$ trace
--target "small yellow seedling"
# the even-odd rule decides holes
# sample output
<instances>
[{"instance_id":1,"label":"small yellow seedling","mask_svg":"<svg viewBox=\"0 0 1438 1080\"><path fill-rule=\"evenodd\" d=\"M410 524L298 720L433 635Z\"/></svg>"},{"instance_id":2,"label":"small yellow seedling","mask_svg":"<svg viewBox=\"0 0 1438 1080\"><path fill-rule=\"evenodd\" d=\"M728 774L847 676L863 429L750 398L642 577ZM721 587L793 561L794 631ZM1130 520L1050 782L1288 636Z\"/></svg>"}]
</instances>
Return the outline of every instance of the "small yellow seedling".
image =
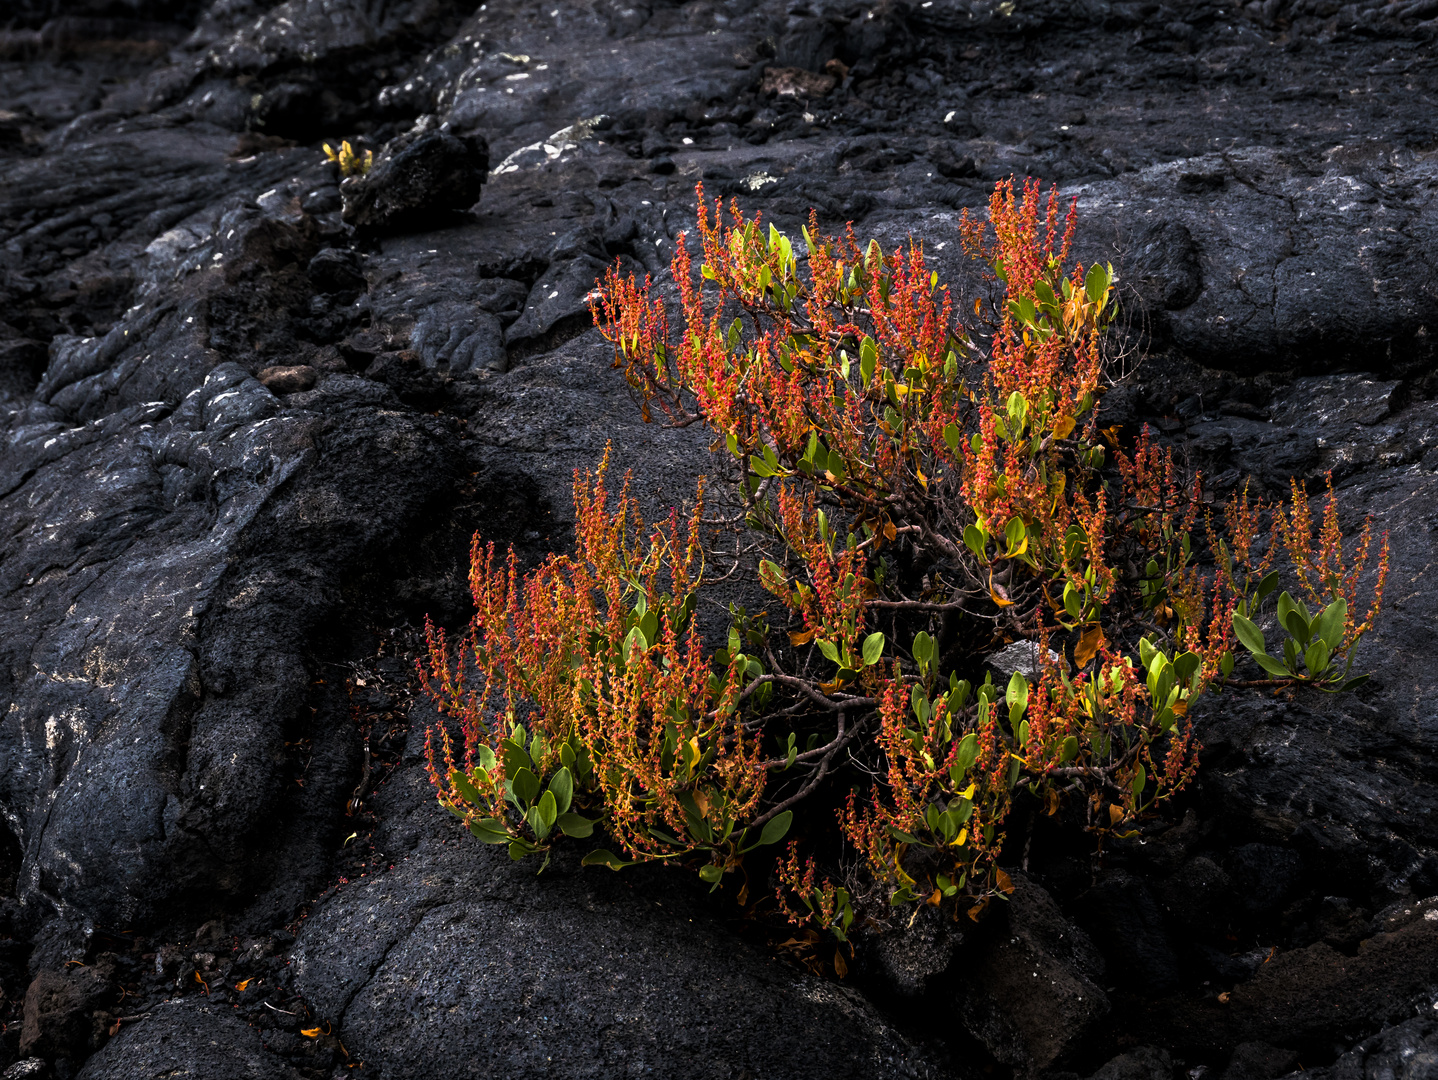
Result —
<instances>
[{"instance_id":1,"label":"small yellow seedling","mask_svg":"<svg viewBox=\"0 0 1438 1080\"><path fill-rule=\"evenodd\" d=\"M343 141L337 153L328 143L322 145L328 160L338 165L342 177L362 176L368 173L373 163L373 151L366 149L362 155L357 153L349 141Z\"/></svg>"}]
</instances>

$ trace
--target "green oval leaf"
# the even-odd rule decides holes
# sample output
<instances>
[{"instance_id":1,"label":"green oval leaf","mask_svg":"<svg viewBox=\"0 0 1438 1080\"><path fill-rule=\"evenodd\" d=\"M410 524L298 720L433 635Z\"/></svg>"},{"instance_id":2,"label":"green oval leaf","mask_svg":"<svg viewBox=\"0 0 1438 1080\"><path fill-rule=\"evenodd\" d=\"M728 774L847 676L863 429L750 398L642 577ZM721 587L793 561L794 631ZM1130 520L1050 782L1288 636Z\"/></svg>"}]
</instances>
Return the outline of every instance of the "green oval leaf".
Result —
<instances>
[{"instance_id":1,"label":"green oval leaf","mask_svg":"<svg viewBox=\"0 0 1438 1080\"><path fill-rule=\"evenodd\" d=\"M919 631L915 636L911 650L915 660L922 665L927 665L933 661L936 651L934 640L926 631Z\"/></svg>"},{"instance_id":2,"label":"green oval leaf","mask_svg":"<svg viewBox=\"0 0 1438 1080\"><path fill-rule=\"evenodd\" d=\"M473 783L460 770L456 769L450 772L450 782L456 792L467 802L475 806L483 805L485 800Z\"/></svg>"},{"instance_id":3,"label":"green oval leaf","mask_svg":"<svg viewBox=\"0 0 1438 1080\"><path fill-rule=\"evenodd\" d=\"M964 529L963 536L965 544L975 555L978 559L986 561L986 539L982 531L975 525L971 524Z\"/></svg>"},{"instance_id":4,"label":"green oval leaf","mask_svg":"<svg viewBox=\"0 0 1438 1080\"><path fill-rule=\"evenodd\" d=\"M479 767L489 774L493 774L497 763L495 753L489 745L481 743L476 751Z\"/></svg>"},{"instance_id":5,"label":"green oval leaf","mask_svg":"<svg viewBox=\"0 0 1438 1080\"><path fill-rule=\"evenodd\" d=\"M916 683L912 688L911 695L911 706L917 718L921 724L927 725L932 714L932 708L928 697L922 686Z\"/></svg>"},{"instance_id":6,"label":"green oval leaf","mask_svg":"<svg viewBox=\"0 0 1438 1080\"><path fill-rule=\"evenodd\" d=\"M881 632L874 632L865 638L862 648L862 658L865 666L871 666L878 662L882 656L885 644L885 635Z\"/></svg>"},{"instance_id":7,"label":"green oval leaf","mask_svg":"<svg viewBox=\"0 0 1438 1080\"><path fill-rule=\"evenodd\" d=\"M485 843L490 844L509 843L512 838L508 833L503 822L491 817L468 822L467 827L473 836Z\"/></svg>"},{"instance_id":8,"label":"green oval leaf","mask_svg":"<svg viewBox=\"0 0 1438 1080\"><path fill-rule=\"evenodd\" d=\"M1260 602L1278 588L1280 577L1278 571L1272 571L1261 580L1255 593L1255 603Z\"/></svg>"},{"instance_id":9,"label":"green oval leaf","mask_svg":"<svg viewBox=\"0 0 1438 1080\"><path fill-rule=\"evenodd\" d=\"M573 792L573 777L568 767L561 767L550 781L547 789L555 798L557 814L565 814L570 808Z\"/></svg>"},{"instance_id":10,"label":"green oval leaf","mask_svg":"<svg viewBox=\"0 0 1438 1080\"><path fill-rule=\"evenodd\" d=\"M592 835L597 821L589 819L574 813L561 813L556 820L556 824L564 835L575 838L586 838Z\"/></svg>"},{"instance_id":11,"label":"green oval leaf","mask_svg":"<svg viewBox=\"0 0 1438 1080\"><path fill-rule=\"evenodd\" d=\"M1347 615L1347 604L1345 599L1340 597L1327 606L1318 618L1314 630L1315 635L1326 643L1330 653L1336 650L1341 642Z\"/></svg>"},{"instance_id":12,"label":"green oval leaf","mask_svg":"<svg viewBox=\"0 0 1438 1080\"><path fill-rule=\"evenodd\" d=\"M970 731L960 742L955 757L953 769L957 770L959 779L971 768L977 757L978 750L976 733Z\"/></svg>"},{"instance_id":13,"label":"green oval leaf","mask_svg":"<svg viewBox=\"0 0 1438 1080\"><path fill-rule=\"evenodd\" d=\"M790 827L793 817L792 811L786 810L768 821L763 828L757 846L767 846L778 842L784 838Z\"/></svg>"},{"instance_id":14,"label":"green oval leaf","mask_svg":"<svg viewBox=\"0 0 1438 1080\"><path fill-rule=\"evenodd\" d=\"M1235 613L1232 617L1233 626L1240 641L1255 657L1266 656L1266 644L1262 633L1255 623L1241 615Z\"/></svg>"},{"instance_id":15,"label":"green oval leaf","mask_svg":"<svg viewBox=\"0 0 1438 1080\"><path fill-rule=\"evenodd\" d=\"M1284 620L1284 626L1301 647L1306 647L1310 641L1310 626L1297 609L1289 609Z\"/></svg>"},{"instance_id":16,"label":"green oval leaf","mask_svg":"<svg viewBox=\"0 0 1438 1080\"><path fill-rule=\"evenodd\" d=\"M1096 304L1106 295L1110 282L1110 275L1104 266L1095 263L1088 271L1085 278L1085 292L1089 302Z\"/></svg>"},{"instance_id":17,"label":"green oval leaf","mask_svg":"<svg viewBox=\"0 0 1438 1080\"><path fill-rule=\"evenodd\" d=\"M1061 749L1060 758L1060 764L1064 764L1072 760L1077 756L1079 748L1078 740L1076 736L1070 735L1064 739Z\"/></svg>"},{"instance_id":18,"label":"green oval leaf","mask_svg":"<svg viewBox=\"0 0 1438 1080\"><path fill-rule=\"evenodd\" d=\"M636 625L627 634L622 644L621 655L626 665L634 663L637 656L647 652L649 644L640 626Z\"/></svg>"},{"instance_id":19,"label":"green oval leaf","mask_svg":"<svg viewBox=\"0 0 1438 1080\"><path fill-rule=\"evenodd\" d=\"M1167 704L1171 693L1174 689L1174 670L1171 665L1166 665L1157 673L1156 685L1151 685L1152 699L1155 708L1161 708Z\"/></svg>"},{"instance_id":20,"label":"green oval leaf","mask_svg":"<svg viewBox=\"0 0 1438 1080\"><path fill-rule=\"evenodd\" d=\"M1188 651L1176 657L1173 662L1173 670L1180 685L1187 686L1197 672L1201 664L1201 658L1195 653Z\"/></svg>"},{"instance_id":21,"label":"green oval leaf","mask_svg":"<svg viewBox=\"0 0 1438 1080\"><path fill-rule=\"evenodd\" d=\"M1151 668L1156 657L1161 655L1157 649L1147 637L1142 637L1139 642L1140 662L1143 669L1147 671Z\"/></svg>"},{"instance_id":22,"label":"green oval leaf","mask_svg":"<svg viewBox=\"0 0 1438 1080\"><path fill-rule=\"evenodd\" d=\"M526 768L520 768L513 776L511 780L512 790L517 799L526 804L531 803L538 796L540 789L540 782L533 772Z\"/></svg>"},{"instance_id":23,"label":"green oval leaf","mask_svg":"<svg viewBox=\"0 0 1438 1080\"><path fill-rule=\"evenodd\" d=\"M545 791L534 809L538 812L540 818L544 825L545 835L552 829L559 813L555 796L553 791Z\"/></svg>"},{"instance_id":24,"label":"green oval leaf","mask_svg":"<svg viewBox=\"0 0 1438 1080\"><path fill-rule=\"evenodd\" d=\"M1286 627L1289 613L1299 610L1299 604L1288 591L1284 591L1279 597L1276 609L1279 623Z\"/></svg>"},{"instance_id":25,"label":"green oval leaf","mask_svg":"<svg viewBox=\"0 0 1438 1080\"><path fill-rule=\"evenodd\" d=\"M1027 706L1029 691L1029 686L1026 679L1022 673L1014 670L1006 689L1006 703L1010 706L1011 716L1016 708L1020 714Z\"/></svg>"},{"instance_id":26,"label":"green oval leaf","mask_svg":"<svg viewBox=\"0 0 1438 1080\"><path fill-rule=\"evenodd\" d=\"M1253 658L1264 671L1278 678L1288 678L1294 674L1281 663L1264 653L1254 653Z\"/></svg>"},{"instance_id":27,"label":"green oval leaf","mask_svg":"<svg viewBox=\"0 0 1438 1080\"><path fill-rule=\"evenodd\" d=\"M598 849L585 855L581 860L581 866L603 866L616 871L629 866L636 865L636 861L626 861L606 849Z\"/></svg>"},{"instance_id":28,"label":"green oval leaf","mask_svg":"<svg viewBox=\"0 0 1438 1080\"><path fill-rule=\"evenodd\" d=\"M1027 535L1026 527L1020 518L1014 517L1007 524L1005 528L1005 536L1007 548L1007 554L1012 555L1018 552Z\"/></svg>"},{"instance_id":29,"label":"green oval leaf","mask_svg":"<svg viewBox=\"0 0 1438 1080\"><path fill-rule=\"evenodd\" d=\"M527 750L513 741L507 739L502 742L501 747L506 775L512 777L520 770L529 767L531 761Z\"/></svg>"}]
</instances>

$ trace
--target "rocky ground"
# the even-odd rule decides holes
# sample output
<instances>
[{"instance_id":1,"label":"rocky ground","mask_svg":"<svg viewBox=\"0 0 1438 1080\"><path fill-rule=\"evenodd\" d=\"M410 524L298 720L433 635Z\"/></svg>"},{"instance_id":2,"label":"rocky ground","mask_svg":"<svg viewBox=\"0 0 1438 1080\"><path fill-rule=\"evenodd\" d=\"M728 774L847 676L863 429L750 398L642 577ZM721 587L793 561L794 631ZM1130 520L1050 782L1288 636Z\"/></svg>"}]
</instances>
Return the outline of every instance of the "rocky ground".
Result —
<instances>
[{"instance_id":1,"label":"rocky ground","mask_svg":"<svg viewBox=\"0 0 1438 1080\"><path fill-rule=\"evenodd\" d=\"M1431 1077L1438 1065L1438 680L1431 662L1438 493L1438 131L1438 2L1425 0L827 2L759 0L487 0L17 0L0 35L0 423L0 833L0 1067L5 1077L725 1077L1096 1077L1109 1080ZM585 295L612 259L659 274L694 212L694 186L736 197L790 230L808 213L891 244L918 237L945 279L972 288L954 222L1009 173L1038 175L1079 197L1082 253L1118 269L1135 369L1104 402L1114 425L1154 424L1224 491L1250 475L1271 490L1333 471L1350 525L1372 513L1395 539L1389 611L1361 659L1377 676L1356 696L1223 694L1202 715L1203 772L1174 814L1095 861L1068 837L1035 830L1012 903L974 927L928 920L862 948L846 978L672 873L584 871L563 858L541 878L470 841L434 803L422 768L427 705L410 678L422 620L463 621L467 542L475 528L532 558L567 544L569 475L612 444L651 507L675 503L711 465L703 434L643 425L588 316ZM320 144L347 139L378 154L369 179L343 189Z\"/></svg>"}]
</instances>

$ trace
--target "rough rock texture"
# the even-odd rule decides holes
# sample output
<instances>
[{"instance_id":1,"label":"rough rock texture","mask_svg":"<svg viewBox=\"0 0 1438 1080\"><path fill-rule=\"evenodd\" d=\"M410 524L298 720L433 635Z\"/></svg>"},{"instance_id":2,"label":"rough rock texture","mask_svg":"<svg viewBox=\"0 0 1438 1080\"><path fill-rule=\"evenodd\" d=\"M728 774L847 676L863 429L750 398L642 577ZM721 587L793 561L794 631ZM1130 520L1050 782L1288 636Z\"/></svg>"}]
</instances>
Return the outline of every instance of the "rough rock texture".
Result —
<instances>
[{"instance_id":1,"label":"rough rock texture","mask_svg":"<svg viewBox=\"0 0 1438 1080\"><path fill-rule=\"evenodd\" d=\"M342 374L284 406L241 368L223 363L200 373L174 409L160 400L126 406L89 422L53 403L82 382L55 376L72 355L81 371L85 346L51 366L30 414L53 417L16 427L2 467L21 491L4 561L6 634L11 705L0 755L0 778L26 851L24 890L37 903L116 927L156 916L189 891L201 906L228 893L252 897L270 880L291 891L320 871L334 821L325 811L349 787L357 749L353 729L325 718L344 715L342 700L315 683L301 656L324 630L325 599L398 537L390 511L419 514L446 474L444 431L429 419L382 408L385 388ZM305 761L285 750L295 740L310 740ZM121 386L119 395L146 394L151 388ZM178 361L167 377L183 378ZM105 341L124 341L123 327Z\"/></svg>"},{"instance_id":2,"label":"rough rock texture","mask_svg":"<svg viewBox=\"0 0 1438 1080\"><path fill-rule=\"evenodd\" d=\"M468 210L478 199L489 168L488 147L483 135L471 134L461 136L421 123L410 133L390 141L366 174L350 178L341 185L345 221L358 229L372 231L405 227L416 229L443 223L445 212Z\"/></svg>"},{"instance_id":3,"label":"rough rock texture","mask_svg":"<svg viewBox=\"0 0 1438 1080\"><path fill-rule=\"evenodd\" d=\"M1092 1075L1091 1080L1166 1080L1173 1075L1173 1062L1171 1056L1165 1049L1144 1046L1136 1048L1112 1059L1106 1063Z\"/></svg>"},{"instance_id":4,"label":"rough rock texture","mask_svg":"<svg viewBox=\"0 0 1438 1080\"><path fill-rule=\"evenodd\" d=\"M513 865L501 849L465 843L431 813L432 794L415 750L374 801L385 823L373 838L379 858L394 863L390 873L344 886L307 917L294 951L295 987L318 1013L343 1026L350 1051L366 1061L382 1062L385 1077L530 1075L581 1076L676 1072L695 1077L826 1075L840 1077L925 1077L952 1074L904 1039L854 990L809 979L717 926L714 913L666 873L596 875L582 870L570 855L535 878L533 865ZM422 731L410 738L422 750Z\"/></svg>"},{"instance_id":5,"label":"rough rock texture","mask_svg":"<svg viewBox=\"0 0 1438 1080\"><path fill-rule=\"evenodd\" d=\"M84 1076L402 1074L441 1057L453 1074L631 1071L713 1076L940 1075L1063 1069L1113 1080L1202 1067L1233 1080L1268 1080L1300 1063L1349 1076L1422 1076L1437 981L1429 898L1438 895L1438 693L1426 651L1434 622L1438 165L1431 122L1438 100L1438 8L1427 0L1208 2L642 0L638 3L411 0L19 0L0 19L0 556L0 1009L0 1066L32 1047L60 1072L120 1030L84 1067ZM1003 918L959 930L924 924L854 960L852 987L782 965L674 879L583 875L563 861L538 882L464 839L426 796L404 672L425 614L451 625L465 619L464 555L475 528L532 559L567 544L569 477L612 444L649 509L681 505L710 462L703 433L644 426L587 315L593 280L610 263L661 276L703 183L794 232L808 212L892 244L921 238L936 270L963 290L978 284L953 224L1011 172L1052 179L1080 198L1080 255L1116 265L1127 347L1145 360L1105 397L1105 426L1152 424L1223 494L1250 477L1273 493L1332 472L1350 529L1371 512L1395 538L1389 610L1359 658L1376 676L1357 696L1223 694L1199 715L1205 769L1175 815L1091 861L1042 820L1027 829L1028 874ZM113 954L120 1001L65 998L102 954ZM342 183L321 142L375 150L371 176Z\"/></svg>"},{"instance_id":6,"label":"rough rock texture","mask_svg":"<svg viewBox=\"0 0 1438 1080\"><path fill-rule=\"evenodd\" d=\"M1020 875L1004 911L990 930L995 940L964 966L962 980L955 980L953 1013L998 1061L1013 1068L1017 1075L1032 1076L1072 1058L1093 1036L1096 1026L1110 1011L1109 1001L1096 981L1105 975L1105 961L1082 931L1066 920L1050 896L1040 887Z\"/></svg>"},{"instance_id":7,"label":"rough rock texture","mask_svg":"<svg viewBox=\"0 0 1438 1080\"><path fill-rule=\"evenodd\" d=\"M18 1052L23 1056L82 1061L103 1041L104 1024L96 1021L106 1015L102 1010L111 1005L117 996L115 965L111 957L102 962L61 972L41 971L25 991L24 1019Z\"/></svg>"},{"instance_id":8,"label":"rough rock texture","mask_svg":"<svg viewBox=\"0 0 1438 1080\"><path fill-rule=\"evenodd\" d=\"M1287 1074L1298 1064L1298 1056L1294 1051L1258 1042L1248 1042L1236 1047L1223 1074L1224 1080L1263 1080Z\"/></svg>"},{"instance_id":9,"label":"rough rock texture","mask_svg":"<svg viewBox=\"0 0 1438 1080\"><path fill-rule=\"evenodd\" d=\"M1438 1066L1438 1022L1430 1016L1422 1016L1405 1021L1361 1042L1329 1067L1306 1070L1304 1075L1312 1075L1317 1080L1373 1080L1380 1077L1392 1077L1396 1080L1416 1080L1433 1075Z\"/></svg>"},{"instance_id":10,"label":"rough rock texture","mask_svg":"<svg viewBox=\"0 0 1438 1080\"><path fill-rule=\"evenodd\" d=\"M265 1047L258 1032L233 1016L228 1007L197 1001L167 1003L143 1023L124 1031L88 1061L78 1075L83 1080L169 1080L176 1077L197 1080L299 1080L300 1074Z\"/></svg>"}]
</instances>

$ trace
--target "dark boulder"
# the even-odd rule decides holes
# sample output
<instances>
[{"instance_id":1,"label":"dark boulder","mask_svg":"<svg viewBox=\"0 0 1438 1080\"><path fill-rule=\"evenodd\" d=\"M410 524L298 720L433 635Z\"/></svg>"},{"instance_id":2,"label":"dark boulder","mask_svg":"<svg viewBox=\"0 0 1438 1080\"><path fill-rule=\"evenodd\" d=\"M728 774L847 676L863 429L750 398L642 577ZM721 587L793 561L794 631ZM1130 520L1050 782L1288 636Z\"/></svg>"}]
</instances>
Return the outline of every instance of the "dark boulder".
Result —
<instances>
[{"instance_id":1,"label":"dark boulder","mask_svg":"<svg viewBox=\"0 0 1438 1080\"><path fill-rule=\"evenodd\" d=\"M899 922L862 937L862 947L854 958L857 977L872 996L898 1010L919 1008L934 997L942 998L953 981L956 958L963 957L965 940L972 937L972 928L959 925L950 912L926 907L910 922Z\"/></svg>"},{"instance_id":2,"label":"dark boulder","mask_svg":"<svg viewBox=\"0 0 1438 1080\"><path fill-rule=\"evenodd\" d=\"M531 289L522 313L506 332L506 342L511 345L539 339L566 325L581 326L589 322L589 296L608 267L608 262L589 255L579 254L568 260L557 262L544 273Z\"/></svg>"},{"instance_id":3,"label":"dark boulder","mask_svg":"<svg viewBox=\"0 0 1438 1080\"><path fill-rule=\"evenodd\" d=\"M148 1018L127 1026L98 1053L87 1061L76 1080L164 1080L181 1077L209 1080L300 1080L300 1073L266 1048L260 1033L233 1015L231 1008L193 1000L164 1003Z\"/></svg>"},{"instance_id":4,"label":"dark boulder","mask_svg":"<svg viewBox=\"0 0 1438 1080\"><path fill-rule=\"evenodd\" d=\"M318 292L329 294L350 292L355 293L363 291L366 286L361 257L355 252L341 248L324 248L309 261L308 273Z\"/></svg>"},{"instance_id":5,"label":"dark boulder","mask_svg":"<svg viewBox=\"0 0 1438 1080\"><path fill-rule=\"evenodd\" d=\"M1299 1057L1294 1051L1259 1042L1245 1042L1236 1047L1222 1075L1222 1080L1269 1080L1290 1073L1299 1062Z\"/></svg>"},{"instance_id":6,"label":"dark boulder","mask_svg":"<svg viewBox=\"0 0 1438 1080\"><path fill-rule=\"evenodd\" d=\"M344 220L359 229L375 232L431 227L445 223L454 213L467 210L478 201L489 170L489 149L485 137L479 133L455 134L445 125L420 125L413 131L390 142L375 158L369 173L351 178L341 185Z\"/></svg>"},{"instance_id":7,"label":"dark boulder","mask_svg":"<svg viewBox=\"0 0 1438 1080\"><path fill-rule=\"evenodd\" d=\"M251 126L267 135L285 139L307 139L315 135L323 104L324 87L315 81L284 81L253 97L250 119Z\"/></svg>"},{"instance_id":8,"label":"dark boulder","mask_svg":"<svg viewBox=\"0 0 1438 1080\"><path fill-rule=\"evenodd\" d=\"M27 395L33 391L46 366L47 350L43 343L25 338L0 338L0 396L19 398Z\"/></svg>"},{"instance_id":9,"label":"dark boulder","mask_svg":"<svg viewBox=\"0 0 1438 1080\"><path fill-rule=\"evenodd\" d=\"M40 798L15 820L29 868L24 889L29 901L115 926L156 916L194 889L220 903L225 895L254 897L272 880L284 891L319 871L358 749L342 705L305 657L343 579L362 559L379 557L399 535L378 510L395 497L418 511L445 478L442 431L406 415L381 420L382 387L336 375L283 412L271 393L235 365L216 366L176 407L132 407L67 432L55 421L20 428L6 458L11 507L21 506L4 573L9 711L0 739L0 786L15 806ZM106 671L87 693L56 696L66 671ZM43 630L18 629L57 605L73 614ZM292 813L310 822L288 840L275 823ZM307 751L298 761L284 748L299 739ZM86 570L71 576L53 568L81 564ZM100 642L82 628L107 625ZM363 476L350 470L367 458Z\"/></svg>"},{"instance_id":10,"label":"dark boulder","mask_svg":"<svg viewBox=\"0 0 1438 1080\"><path fill-rule=\"evenodd\" d=\"M1322 942L1275 956L1260 968L1254 978L1235 989L1231 1003L1234 1024L1244 1041L1261 1041L1308 1054L1321 1053L1349 1031L1377 1028L1409 1018L1416 1003L1428 1003L1438 976L1438 921L1421 917L1391 932L1382 932L1367 940L1353 958L1342 954Z\"/></svg>"},{"instance_id":11,"label":"dark boulder","mask_svg":"<svg viewBox=\"0 0 1438 1080\"><path fill-rule=\"evenodd\" d=\"M1187 307L1197 299L1203 287L1197 247L1188 228L1179 222L1159 221L1150 226L1136 239L1127 269L1141 295L1152 305L1162 310L1171 311Z\"/></svg>"},{"instance_id":12,"label":"dark boulder","mask_svg":"<svg viewBox=\"0 0 1438 1080\"><path fill-rule=\"evenodd\" d=\"M953 1014L996 1059L1022 1076L1033 1076L1062 1065L1085 1048L1110 1010L1110 1002L1099 984L1106 972L1103 958L1083 931L1066 918L1045 889L1023 875L1014 875L1014 892L995 913L984 943L965 956L960 979L952 980Z\"/></svg>"},{"instance_id":13,"label":"dark boulder","mask_svg":"<svg viewBox=\"0 0 1438 1080\"><path fill-rule=\"evenodd\" d=\"M43 1057L50 1060L59 1058L74 1063L82 1062L105 1042L110 1015L102 1011L113 1003L118 995L114 958L106 957L91 965L78 965L58 971L45 970L36 975L25 993L24 1018L19 1047L21 1057Z\"/></svg>"},{"instance_id":14,"label":"dark boulder","mask_svg":"<svg viewBox=\"0 0 1438 1080\"><path fill-rule=\"evenodd\" d=\"M1176 988L1180 981L1179 962L1164 915L1147 882L1129 873L1117 871L1108 875L1080 897L1076 906L1083 926L1106 959L1109 978L1115 984L1146 993L1166 993Z\"/></svg>"},{"instance_id":15,"label":"dark boulder","mask_svg":"<svg viewBox=\"0 0 1438 1080\"><path fill-rule=\"evenodd\" d=\"M1272 916L1282 911L1298 892L1303 882L1303 859L1296 850L1267 844L1244 844L1235 849L1228 863L1228 871L1249 912L1261 916Z\"/></svg>"},{"instance_id":16,"label":"dark boulder","mask_svg":"<svg viewBox=\"0 0 1438 1080\"><path fill-rule=\"evenodd\" d=\"M1157 1047L1140 1046L1112 1058L1091 1075L1090 1080L1172 1080L1174 1073L1174 1063L1169 1051Z\"/></svg>"},{"instance_id":17,"label":"dark boulder","mask_svg":"<svg viewBox=\"0 0 1438 1080\"><path fill-rule=\"evenodd\" d=\"M1426 1015L1408 1019L1364 1040L1342 1055L1330 1066L1308 1069L1292 1075L1317 1080L1374 1080L1378 1078L1398 1080L1428 1080L1438 1072L1438 1020Z\"/></svg>"}]
</instances>

